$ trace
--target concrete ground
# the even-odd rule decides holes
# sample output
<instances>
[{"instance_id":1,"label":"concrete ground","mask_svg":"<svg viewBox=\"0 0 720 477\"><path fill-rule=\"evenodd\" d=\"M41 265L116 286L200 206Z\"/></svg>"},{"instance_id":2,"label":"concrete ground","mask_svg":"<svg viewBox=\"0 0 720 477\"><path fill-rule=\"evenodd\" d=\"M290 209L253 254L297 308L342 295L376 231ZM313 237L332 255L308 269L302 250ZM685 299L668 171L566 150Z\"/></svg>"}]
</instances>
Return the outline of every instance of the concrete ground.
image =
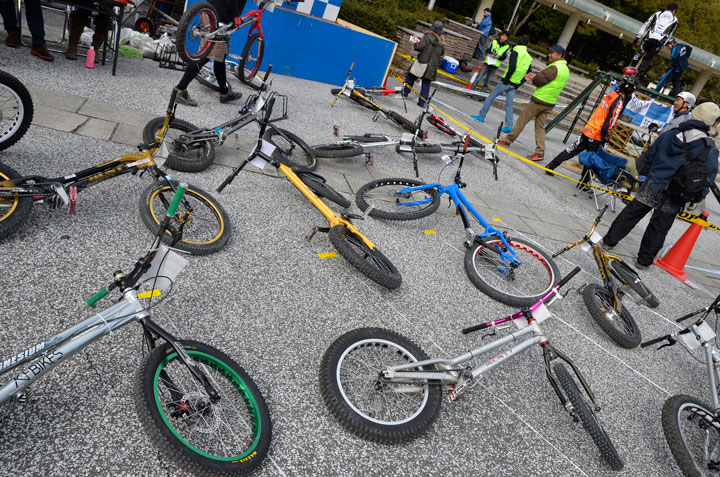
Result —
<instances>
[{"instance_id":1,"label":"concrete ground","mask_svg":"<svg viewBox=\"0 0 720 477\"><path fill-rule=\"evenodd\" d=\"M414 222L392 223L369 219L357 223L403 273L403 286L391 292L373 284L341 258L319 258L334 249L324 235L311 244L303 238L310 228L325 221L289 183L248 167L222 194L213 193L232 219L233 235L225 250L210 256L192 258L155 318L178 336L207 342L227 352L250 373L267 399L274 425L270 456L258 471L258 475L429 475L451 471L484 475L615 475L600 459L586 433L566 415L545 378L539 349L527 353L486 375L472 391L452 405L444 404L437 422L418 440L399 446L373 445L346 432L325 409L318 385L318 369L323 353L338 336L356 327L381 326L404 334L433 356L454 356L485 342L479 335L461 335L459 329L518 311L489 299L471 284L463 269L463 227L444 201L438 214ZM132 399L141 352L140 328L132 326L104 338L37 383L30 403L15 409L0 429L0 466L6 475L186 475L150 445L136 416ZM98 291L118 268L128 270L152 240L137 212L137 198L149 179L129 176L109 181L80 194L77 215L37 206L22 230L0 243L5 264L0 280L4 298L0 313L0 356L7 356L88 316L84 300ZM157 62L120 59L117 77L110 76L108 67L91 70L63 58L49 64L29 56L28 49L12 50L0 46L4 69L20 78L32 91L35 108L33 125L21 142L0 153L0 161L24 174L65 175L133 150L148 119L161 115L180 73L157 68ZM542 326L556 347L571 356L591 384L603 409L600 417L626 463L622 475L679 475L661 432L660 410L667 397L684 392L709 402L703 364L678 346L661 350L618 348L594 323L576 291L551 307L555 315ZM498 182L494 181L488 163L469 159L463 171L467 195L481 213L511 235L527 238L554 252L587 232L596 214L592 200L572 194L574 185L502 153ZM289 119L281 125L313 144L333 141L332 126L337 124L344 135L376 132L399 135L401 130L347 100L330 107L329 85L275 75L273 89L289 96ZM672 319L707 304L720 290L718 274L690 272L699 289L691 289L655 266L641 276L662 302L655 310L627 302L646 340L676 330ZM369 179L391 176L413 177L411 160L388 149L375 152L375 166L366 166L363 158L321 161L317 171L348 198ZM247 153L258 128L251 124L219 150L215 165L200 174L172 174L211 192ZM193 82L189 91L202 105L198 108L179 107L177 116L200 126L211 127L234 117L239 105L221 105L216 94ZM493 107L484 125L470 120L480 103L438 91L438 106L486 137L492 136L505 112ZM718 232L703 230L688 264L708 269L720 269ZM577 248L556 260L564 274L578 264L584 270L570 285L576 290L585 282L600 282L593 259ZM450 183L453 174L436 155L419 158L422 179ZM628 260L636 254L646 219L617 249ZM523 156L535 150L532 127L527 128L510 150ZM551 158L563 148L564 130L549 133L546 157ZM688 226L678 220L667 241L675 242ZM720 207L710 198L710 220L719 223ZM382 102L400 111L401 100L382 97ZM410 100L407 117L415 117L421 111ZM430 139L444 141L448 138L431 128ZM615 214L607 212L602 228L606 229ZM233 86L247 95L251 91L234 80Z\"/></svg>"}]
</instances>

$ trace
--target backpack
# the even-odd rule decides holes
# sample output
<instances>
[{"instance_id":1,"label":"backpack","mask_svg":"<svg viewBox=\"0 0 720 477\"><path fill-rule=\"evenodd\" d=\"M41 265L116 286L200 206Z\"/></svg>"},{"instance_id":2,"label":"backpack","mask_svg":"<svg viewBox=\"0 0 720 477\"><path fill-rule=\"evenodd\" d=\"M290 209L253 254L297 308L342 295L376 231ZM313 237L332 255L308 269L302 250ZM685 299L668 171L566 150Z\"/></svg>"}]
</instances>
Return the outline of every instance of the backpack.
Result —
<instances>
[{"instance_id":1,"label":"backpack","mask_svg":"<svg viewBox=\"0 0 720 477\"><path fill-rule=\"evenodd\" d=\"M696 203L701 201L704 197L705 190L707 186L707 180L708 170L706 164L707 157L712 147L706 139L704 148L700 154L696 157L691 159L688 152L687 144L683 132L683 142L685 153L686 161L673 176L668 188L668 194L671 200L676 203L683 204L690 202Z\"/></svg>"}]
</instances>

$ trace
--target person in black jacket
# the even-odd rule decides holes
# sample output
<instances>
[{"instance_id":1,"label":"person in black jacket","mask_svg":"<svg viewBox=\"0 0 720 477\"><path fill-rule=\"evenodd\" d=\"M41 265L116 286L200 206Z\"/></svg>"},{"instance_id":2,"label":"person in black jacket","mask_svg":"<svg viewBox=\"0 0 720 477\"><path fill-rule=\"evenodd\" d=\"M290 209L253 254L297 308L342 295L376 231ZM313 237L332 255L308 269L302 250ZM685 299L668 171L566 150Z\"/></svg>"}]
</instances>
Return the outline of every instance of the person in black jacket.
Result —
<instances>
[{"instance_id":1,"label":"person in black jacket","mask_svg":"<svg viewBox=\"0 0 720 477\"><path fill-rule=\"evenodd\" d=\"M425 34L421 40L414 45L414 49L419 52L417 56L417 60L412 64L410 69L406 74L405 86L403 92L406 98L409 94L410 90L419 77L422 81L420 96L417 105L421 107L425 107L425 101L429 96L431 82L435 80L437 76L437 70L441 63L443 57L444 51L445 36L443 34L443 23L440 21L435 21L432 26L432 31ZM418 73L416 67L424 68L423 73Z\"/></svg>"},{"instance_id":2,"label":"person in black jacket","mask_svg":"<svg viewBox=\"0 0 720 477\"><path fill-rule=\"evenodd\" d=\"M707 184L712 184L718 172L718 149L708 134L710 129L720 117L720 106L707 101L691 111L691 119L683 122L677 127L661 134L645 153L645 161L637 173L646 176L634 198L615 219L603 239L603 244L611 249L630 232L645 215L652 210L653 214L643 236L635 265L642 270L647 269L652 264L655 257L662 247L676 215L684 205L673 202L667 191L673 177L688 158L695 158L701 155L706 145L710 148L705 162L707 170ZM705 188L704 196L709 192L709 188Z\"/></svg>"},{"instance_id":3,"label":"person in black jacket","mask_svg":"<svg viewBox=\"0 0 720 477\"><path fill-rule=\"evenodd\" d=\"M182 78L175 88L178 90L177 99L178 103L190 106L198 106L197 102L188 95L187 88L192 81L202 68L210 59L214 60L214 72L220 91L220 102L225 103L239 99L243 93L230 91L226 73L225 60L227 47L226 42L217 42L213 47L208 57L198 63L194 63L188 66ZM241 22L241 15L247 0L208 0L216 9L218 13L218 21L222 23L234 23L237 27Z\"/></svg>"}]
</instances>

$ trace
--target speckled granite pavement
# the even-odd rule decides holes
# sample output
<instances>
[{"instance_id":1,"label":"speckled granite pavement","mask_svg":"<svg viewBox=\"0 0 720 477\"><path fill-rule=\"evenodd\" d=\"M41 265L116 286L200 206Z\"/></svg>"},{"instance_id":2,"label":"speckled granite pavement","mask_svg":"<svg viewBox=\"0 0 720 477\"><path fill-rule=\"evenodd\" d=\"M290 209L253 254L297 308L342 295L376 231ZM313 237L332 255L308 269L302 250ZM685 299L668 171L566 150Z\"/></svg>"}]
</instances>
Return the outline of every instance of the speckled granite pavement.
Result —
<instances>
[{"instance_id":1,"label":"speckled granite pavement","mask_svg":"<svg viewBox=\"0 0 720 477\"><path fill-rule=\"evenodd\" d=\"M403 286L387 292L367 280L341 258L320 259L317 255L334 250L325 236L309 244L304 233L325 220L284 180L249 169L221 194L214 194L230 214L235 233L224 251L207 257L191 257L171 296L159 309L156 318L180 337L198 339L224 350L245 367L267 398L274 424L271 456L258 471L259 475L427 475L451 472L480 475L616 475L603 464L586 434L566 416L544 376L539 349L525 354L485 376L474 390L452 405L443 405L439 418L428 433L410 444L388 447L367 443L345 432L327 412L320 395L317 374L322 353L337 336L359 326L381 326L406 334L432 355L460 354L480 342L480 336L462 336L460 328L517 311L488 299L469 282L463 269L463 229L444 201L438 214L415 222L397 224L368 219L358 225L403 272ZM135 413L132 399L141 352L139 328L130 326L95 344L34 386L32 402L15 410L0 429L0 467L5 475L186 475L149 445ZM76 215L37 206L22 230L0 243L4 264L0 280L0 355L5 356L88 315L84 301L106 283L115 269L129 269L151 240L137 212L137 199L148 178L121 177L82 193ZM19 77L31 88L36 108L34 125L20 142L0 154L0 160L22 173L65 174L132 150L147 119L161 115L179 73L160 69L155 62L120 59L117 77L110 77L109 67L90 70L60 58L50 65L29 56L27 49L11 50L0 45L0 67ZM555 317L542 325L556 347L570 355L586 375L603 407L601 418L625 460L624 475L678 475L662 434L659 409L670 394L686 393L708 400L703 367L681 348L622 350L593 323L579 295L574 292L552 307ZM499 182L493 181L488 164L469 160L462 176L469 185L465 192L486 218L500 218L499 224L554 251L585 234L596 214L591 200L572 196L573 186L502 154ZM289 119L282 125L313 144L332 141L332 125L339 125L342 133L382 132L399 136L399 130L351 102L340 102L331 110L328 85L275 75L274 88L289 96ZM691 274L703 290L692 290L654 266L641 275L662 302L655 310L627 303L647 339L673 331L672 318L705 305L720 289L713 275ZM365 166L364 159L322 160L318 171L348 196L373 177L412 176L411 161L389 149L375 152L375 166ZM200 174L174 174L212 192L247 150L258 128L249 125L218 154L217 164ZM195 82L189 90L202 104L199 108L180 107L178 116L199 126L219 124L237 112L237 106L219 104L216 95ZM703 268L720 269L718 233L704 230L689 262ZM563 274L580 264L584 271L572 285L599 280L591 257L576 249L557 260ZM440 92L435 96L468 125L479 103ZM422 178L450 182L453 175L435 155L419 159ZM533 129L528 127L511 149L524 156L534 149ZM636 253L644 223L618 247L629 258ZM494 108L478 132L489 137L504 112ZM548 135L548 158L562 150L562 130ZM675 241L688 226L678 221L668 240ZM720 217L720 209L714 201L709 203L710 220ZM382 98L384 102L401 110L400 99ZM410 101L408 116L416 116L420 110ZM251 91L235 81L234 87L247 95ZM431 129L431 139L446 140ZM615 215L608 212L605 228Z\"/></svg>"}]
</instances>

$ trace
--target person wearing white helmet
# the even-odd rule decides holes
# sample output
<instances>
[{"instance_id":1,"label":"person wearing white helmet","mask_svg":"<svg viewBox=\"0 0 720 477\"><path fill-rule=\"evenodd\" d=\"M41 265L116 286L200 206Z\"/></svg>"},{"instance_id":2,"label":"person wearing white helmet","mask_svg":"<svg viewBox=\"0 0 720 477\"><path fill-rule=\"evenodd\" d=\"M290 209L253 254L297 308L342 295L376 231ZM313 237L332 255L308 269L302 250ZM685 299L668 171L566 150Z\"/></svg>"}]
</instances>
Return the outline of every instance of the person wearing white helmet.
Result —
<instances>
[{"instance_id":1,"label":"person wearing white helmet","mask_svg":"<svg viewBox=\"0 0 720 477\"><path fill-rule=\"evenodd\" d=\"M696 97L690 92L683 91L678 94L673 106L673 118L665 125L661 131L661 133L676 127L681 123L689 119L690 119L689 113L696 103Z\"/></svg>"}]
</instances>

